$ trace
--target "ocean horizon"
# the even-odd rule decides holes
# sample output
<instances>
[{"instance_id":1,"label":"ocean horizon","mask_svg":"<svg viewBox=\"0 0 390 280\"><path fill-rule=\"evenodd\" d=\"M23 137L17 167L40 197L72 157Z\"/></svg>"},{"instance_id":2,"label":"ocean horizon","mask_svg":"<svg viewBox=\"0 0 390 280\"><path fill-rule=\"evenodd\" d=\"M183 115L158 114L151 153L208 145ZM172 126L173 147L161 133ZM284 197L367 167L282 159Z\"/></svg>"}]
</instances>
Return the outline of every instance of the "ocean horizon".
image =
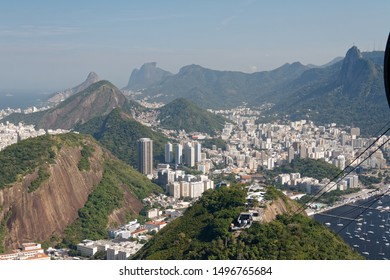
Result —
<instances>
[{"instance_id":1,"label":"ocean horizon","mask_svg":"<svg viewBox=\"0 0 390 280\"><path fill-rule=\"evenodd\" d=\"M9 108L14 109L18 108L25 109L29 107L35 106L40 107L50 94L46 91L35 90L0 90L0 110Z\"/></svg>"}]
</instances>

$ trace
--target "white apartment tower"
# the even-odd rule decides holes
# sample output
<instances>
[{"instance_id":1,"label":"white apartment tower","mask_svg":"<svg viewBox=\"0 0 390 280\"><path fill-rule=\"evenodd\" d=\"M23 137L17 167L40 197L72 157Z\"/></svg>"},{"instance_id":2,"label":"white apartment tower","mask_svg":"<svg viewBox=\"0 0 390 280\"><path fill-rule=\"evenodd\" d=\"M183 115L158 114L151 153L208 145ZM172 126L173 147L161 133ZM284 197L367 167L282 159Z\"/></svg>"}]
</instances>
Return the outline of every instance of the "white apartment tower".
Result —
<instances>
[{"instance_id":1,"label":"white apartment tower","mask_svg":"<svg viewBox=\"0 0 390 280\"><path fill-rule=\"evenodd\" d=\"M175 146L175 156L174 154L175 159L175 163L178 164L182 164L182 158L183 148L181 144L179 143L178 142Z\"/></svg>"},{"instance_id":2,"label":"white apartment tower","mask_svg":"<svg viewBox=\"0 0 390 280\"><path fill-rule=\"evenodd\" d=\"M191 143L189 142L185 144L184 151L184 156L185 164L190 167L196 166L195 165L195 150Z\"/></svg>"},{"instance_id":3,"label":"white apartment tower","mask_svg":"<svg viewBox=\"0 0 390 280\"><path fill-rule=\"evenodd\" d=\"M202 161L201 148L201 144L199 142L195 142L194 145L195 158L195 162L197 163Z\"/></svg>"}]
</instances>

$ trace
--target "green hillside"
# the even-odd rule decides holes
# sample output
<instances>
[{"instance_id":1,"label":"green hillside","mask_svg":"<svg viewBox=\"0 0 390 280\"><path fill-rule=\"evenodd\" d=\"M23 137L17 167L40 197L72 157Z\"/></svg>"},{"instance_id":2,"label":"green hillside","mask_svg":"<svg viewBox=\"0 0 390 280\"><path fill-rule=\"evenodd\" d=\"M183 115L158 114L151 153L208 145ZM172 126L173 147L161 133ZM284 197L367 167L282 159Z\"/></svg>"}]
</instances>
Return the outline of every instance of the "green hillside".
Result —
<instances>
[{"instance_id":1,"label":"green hillside","mask_svg":"<svg viewBox=\"0 0 390 280\"><path fill-rule=\"evenodd\" d=\"M141 200L153 193L158 193L163 192L161 188L154 184L143 175L121 161L109 159L104 163L104 171L102 180L94 189L90 195L87 202L84 207L78 210L78 219L65 229L62 245L71 247L85 239L97 240L102 239L108 239L107 227L109 222L108 217L114 210L124 206L124 193L120 186L126 186L135 197Z\"/></svg>"},{"instance_id":2,"label":"green hillside","mask_svg":"<svg viewBox=\"0 0 390 280\"><path fill-rule=\"evenodd\" d=\"M76 126L75 130L84 134L90 134L117 157L127 163L133 166L137 166L137 139L146 137L150 138L154 141L153 146L154 160L162 162L164 157L164 147L168 139L160 133L152 131L151 129L139 123L119 109L114 109L111 113L106 116L97 117L82 125Z\"/></svg>"},{"instance_id":3,"label":"green hillside","mask_svg":"<svg viewBox=\"0 0 390 280\"><path fill-rule=\"evenodd\" d=\"M55 143L52 137L47 135L39 137L27 139L17 144L9 146L0 152L0 189L1 189L21 179L22 177L35 171L38 166L42 166L46 164L46 162L52 162L55 157L55 151L51 148Z\"/></svg>"},{"instance_id":4,"label":"green hillside","mask_svg":"<svg viewBox=\"0 0 390 280\"><path fill-rule=\"evenodd\" d=\"M244 209L243 205L245 201L246 193L240 186L206 191L199 201L186 211L184 215L166 226L135 255L133 259L154 259L158 260L181 259L187 260L196 259L361 259L361 256L356 253L340 238L317 222L307 217L300 215L292 217L286 214L277 217L277 219L269 223L255 223L248 229L243 231L238 237L228 230L230 225Z\"/></svg>"},{"instance_id":5,"label":"green hillside","mask_svg":"<svg viewBox=\"0 0 390 280\"><path fill-rule=\"evenodd\" d=\"M72 213L61 211L62 217L74 217L76 212L78 218L70 225L59 235L64 237L63 244L69 246L87 238L92 239L106 238L110 215L114 210L121 209L120 212L123 217L129 214L137 214L142 207L141 200L153 193L159 193L163 190L130 166L112 156L107 150L102 149L98 143L90 136L72 133L57 135L48 135L27 139L6 148L0 152L0 190L14 187L15 183L20 183L24 186L21 190L26 191L24 198L26 203L36 198L32 192L39 191L39 197L44 205L45 199L56 199L51 196L57 185L52 185L48 188L40 189L42 183L51 177L51 185L56 180L64 180L64 188L72 189L79 183L81 188L85 187L85 182L73 182L66 177L76 175L74 170L72 174L68 174L75 166L86 177L86 181L92 180L102 171L102 178L92 189L84 206L80 209L72 209ZM15 212L16 206L20 201L13 204L9 195L3 198L3 205L0 205L0 251L4 251L4 241L12 224L8 223L9 218L15 219L15 215L22 219L26 216L22 211L34 212L39 211L40 204ZM81 157L79 162L74 162L75 154L65 160L61 151L69 148L80 150ZM26 175L36 172L37 178L31 181L26 181ZM33 234L29 232L29 238L36 239ZM60 240L55 236L53 245ZM61 173L52 173L59 168ZM4 204L9 206L3 209ZM36 222L40 221L39 215Z\"/></svg>"},{"instance_id":6,"label":"green hillside","mask_svg":"<svg viewBox=\"0 0 390 280\"><path fill-rule=\"evenodd\" d=\"M284 173L300 173L302 177L311 177L320 180L325 178L332 179L342 170L332 164L328 163L323 160L318 160L307 158L305 159L296 159L292 160L292 162L268 171L266 173L271 177Z\"/></svg>"},{"instance_id":7,"label":"green hillside","mask_svg":"<svg viewBox=\"0 0 390 280\"><path fill-rule=\"evenodd\" d=\"M183 130L183 129L187 132L203 132L212 135L219 131L222 131L225 120L223 117L211 113L204 109L199 107L193 103L183 98L179 98L162 107L159 111L160 112L159 116L160 124L163 128L175 130Z\"/></svg>"}]
</instances>

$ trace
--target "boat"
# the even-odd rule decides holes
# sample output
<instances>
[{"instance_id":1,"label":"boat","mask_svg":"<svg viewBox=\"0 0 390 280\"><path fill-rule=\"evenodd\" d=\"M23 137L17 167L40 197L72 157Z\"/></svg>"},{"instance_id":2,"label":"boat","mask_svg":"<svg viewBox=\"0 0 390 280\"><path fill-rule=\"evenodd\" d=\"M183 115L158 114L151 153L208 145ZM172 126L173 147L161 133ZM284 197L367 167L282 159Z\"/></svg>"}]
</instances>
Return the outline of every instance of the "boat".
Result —
<instances>
[{"instance_id":1,"label":"boat","mask_svg":"<svg viewBox=\"0 0 390 280\"><path fill-rule=\"evenodd\" d=\"M341 227L344 226L342 222L341 224L341 220L339 217L339 222L338 220L337 226Z\"/></svg>"},{"instance_id":2,"label":"boat","mask_svg":"<svg viewBox=\"0 0 390 280\"><path fill-rule=\"evenodd\" d=\"M326 222L325 224L326 226L330 226L332 224L330 222Z\"/></svg>"},{"instance_id":3,"label":"boat","mask_svg":"<svg viewBox=\"0 0 390 280\"><path fill-rule=\"evenodd\" d=\"M354 244L353 247L355 248L359 248L359 245L358 244Z\"/></svg>"},{"instance_id":4,"label":"boat","mask_svg":"<svg viewBox=\"0 0 390 280\"><path fill-rule=\"evenodd\" d=\"M382 205L383 203L380 199L378 202L378 205Z\"/></svg>"},{"instance_id":5,"label":"boat","mask_svg":"<svg viewBox=\"0 0 390 280\"><path fill-rule=\"evenodd\" d=\"M349 228L347 228L346 234L349 235L351 235L350 231L349 233Z\"/></svg>"},{"instance_id":6,"label":"boat","mask_svg":"<svg viewBox=\"0 0 390 280\"><path fill-rule=\"evenodd\" d=\"M364 237L360 237L359 239L365 241L365 238Z\"/></svg>"},{"instance_id":7,"label":"boat","mask_svg":"<svg viewBox=\"0 0 390 280\"><path fill-rule=\"evenodd\" d=\"M374 224L372 223L372 219L371 222L369 226L372 227L374 227Z\"/></svg>"},{"instance_id":8,"label":"boat","mask_svg":"<svg viewBox=\"0 0 390 280\"><path fill-rule=\"evenodd\" d=\"M382 249L382 245L380 248L380 252L379 250L378 255L384 256L385 254Z\"/></svg>"},{"instance_id":9,"label":"boat","mask_svg":"<svg viewBox=\"0 0 390 280\"><path fill-rule=\"evenodd\" d=\"M374 232L370 230L371 231L367 231L368 234L374 234Z\"/></svg>"},{"instance_id":10,"label":"boat","mask_svg":"<svg viewBox=\"0 0 390 280\"><path fill-rule=\"evenodd\" d=\"M366 247L365 245L364 251L361 253L364 255L369 255L369 252L367 252Z\"/></svg>"},{"instance_id":11,"label":"boat","mask_svg":"<svg viewBox=\"0 0 390 280\"><path fill-rule=\"evenodd\" d=\"M390 243L385 243L386 246L389 246L390 244Z\"/></svg>"},{"instance_id":12,"label":"boat","mask_svg":"<svg viewBox=\"0 0 390 280\"><path fill-rule=\"evenodd\" d=\"M357 223L358 226L362 226L362 223L360 222Z\"/></svg>"},{"instance_id":13,"label":"boat","mask_svg":"<svg viewBox=\"0 0 390 280\"><path fill-rule=\"evenodd\" d=\"M384 225L379 225L380 228L384 228Z\"/></svg>"}]
</instances>

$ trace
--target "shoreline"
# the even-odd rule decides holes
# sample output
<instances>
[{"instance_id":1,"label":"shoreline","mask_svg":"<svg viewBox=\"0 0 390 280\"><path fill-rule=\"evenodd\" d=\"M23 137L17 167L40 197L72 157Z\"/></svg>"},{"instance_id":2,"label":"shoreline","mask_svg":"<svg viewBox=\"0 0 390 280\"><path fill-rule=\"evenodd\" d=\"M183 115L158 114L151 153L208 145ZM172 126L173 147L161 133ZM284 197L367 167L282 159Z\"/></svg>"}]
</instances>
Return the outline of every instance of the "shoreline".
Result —
<instances>
[{"instance_id":1,"label":"shoreline","mask_svg":"<svg viewBox=\"0 0 390 280\"><path fill-rule=\"evenodd\" d=\"M339 207L365 200L372 197L377 195L381 195L387 192L388 192L390 196L390 186L384 186L375 190L367 189L362 189L360 192L352 194L346 195L349 197L344 197L344 199L338 203L332 206L327 206L317 210L309 209L305 211L308 216L311 217L317 214L325 212Z\"/></svg>"}]
</instances>

